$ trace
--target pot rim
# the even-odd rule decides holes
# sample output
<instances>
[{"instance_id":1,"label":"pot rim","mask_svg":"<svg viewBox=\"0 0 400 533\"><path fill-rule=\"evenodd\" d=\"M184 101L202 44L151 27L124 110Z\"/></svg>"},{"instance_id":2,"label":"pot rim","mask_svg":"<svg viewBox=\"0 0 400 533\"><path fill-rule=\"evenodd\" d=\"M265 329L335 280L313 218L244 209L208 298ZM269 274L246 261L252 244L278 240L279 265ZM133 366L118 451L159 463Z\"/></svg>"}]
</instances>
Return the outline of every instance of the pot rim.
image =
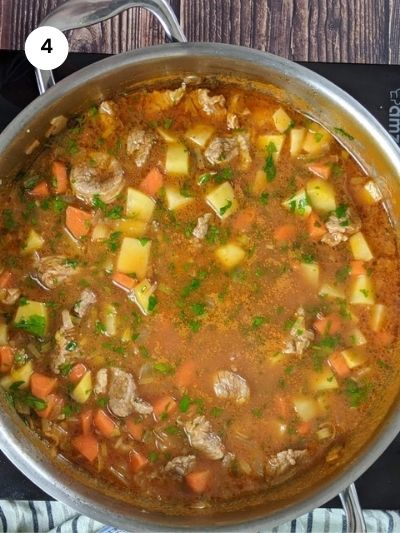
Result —
<instances>
[{"instance_id":1,"label":"pot rim","mask_svg":"<svg viewBox=\"0 0 400 533\"><path fill-rule=\"evenodd\" d=\"M303 66L275 55L236 45L207 43L175 43L166 45L154 46L109 57L86 67L65 78L31 103L7 126L0 136L0 155L17 134L27 129L33 117L44 110L48 105L57 101L65 95L78 89L86 82L101 77L105 74L122 67L129 67L161 59L175 58L197 55L210 58L217 61L220 56L247 62L254 62L261 66L272 68L289 78L307 80L307 86L324 95L343 109L345 113L364 126L375 132L381 148L394 166L400 169L400 151L392 138L373 116L356 100L334 84ZM223 530L232 532L239 531L252 531L256 528L276 525L293 519L319 506L334 497L354 481L375 462L396 436L400 428L400 409L393 407L370 441L351 463L346 466L336 477L313 494L294 504L272 512L265 517L227 525L199 526L188 523L186 527L143 521L118 512L113 517L114 525L133 531L132 526L138 527L138 531L159 531L183 530L188 527L205 531ZM100 502L82 493L74 495L66 483L51 474L49 466L44 463L39 463L25 454L19 444L17 429L5 422L4 415L0 415L0 431L3 436L0 446L5 455L30 479L52 497L105 524L109 523L111 516Z\"/></svg>"}]
</instances>

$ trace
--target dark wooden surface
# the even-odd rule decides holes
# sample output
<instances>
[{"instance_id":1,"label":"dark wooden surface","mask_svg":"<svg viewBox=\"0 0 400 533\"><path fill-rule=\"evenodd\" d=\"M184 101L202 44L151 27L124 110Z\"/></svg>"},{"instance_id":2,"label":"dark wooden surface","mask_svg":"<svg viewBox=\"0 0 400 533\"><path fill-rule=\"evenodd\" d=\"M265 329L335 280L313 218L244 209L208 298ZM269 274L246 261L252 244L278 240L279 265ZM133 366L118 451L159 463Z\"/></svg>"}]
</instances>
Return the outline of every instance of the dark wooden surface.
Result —
<instances>
[{"instance_id":1,"label":"dark wooden surface","mask_svg":"<svg viewBox=\"0 0 400 533\"><path fill-rule=\"evenodd\" d=\"M400 0L170 0L189 41L207 41L239 44L267 51L299 61L374 63L400 64ZM153 17L141 9L133 9L110 21L89 28L70 32L69 38L72 51L115 53L164 41L163 33ZM65 0L0 0L0 49L22 49L27 35L50 10Z\"/></svg>"}]
</instances>

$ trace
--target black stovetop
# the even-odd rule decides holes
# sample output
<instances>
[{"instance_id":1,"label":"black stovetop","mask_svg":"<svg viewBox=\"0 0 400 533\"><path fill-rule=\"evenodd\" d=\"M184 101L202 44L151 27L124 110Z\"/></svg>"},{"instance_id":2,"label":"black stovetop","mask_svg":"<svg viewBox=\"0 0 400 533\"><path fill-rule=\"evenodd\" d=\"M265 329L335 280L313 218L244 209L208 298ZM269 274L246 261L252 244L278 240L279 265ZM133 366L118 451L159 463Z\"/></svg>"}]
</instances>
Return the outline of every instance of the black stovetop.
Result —
<instances>
[{"instance_id":1,"label":"black stovetop","mask_svg":"<svg viewBox=\"0 0 400 533\"><path fill-rule=\"evenodd\" d=\"M347 91L365 106L392 133L399 143L400 125L400 66L332 64L306 63L304 65L329 79ZM400 508L400 434L382 456L356 483L361 504L366 509L390 509L395 510ZM0 51L0 131L26 106L37 96L37 91L33 69L27 62L23 53ZM40 500L51 498L34 485L34 480L27 480L0 452L0 499L35 499ZM95 54L70 54L66 62L56 73L56 78L60 79L73 72L105 56ZM339 499L335 497L327 506L340 507Z\"/></svg>"}]
</instances>

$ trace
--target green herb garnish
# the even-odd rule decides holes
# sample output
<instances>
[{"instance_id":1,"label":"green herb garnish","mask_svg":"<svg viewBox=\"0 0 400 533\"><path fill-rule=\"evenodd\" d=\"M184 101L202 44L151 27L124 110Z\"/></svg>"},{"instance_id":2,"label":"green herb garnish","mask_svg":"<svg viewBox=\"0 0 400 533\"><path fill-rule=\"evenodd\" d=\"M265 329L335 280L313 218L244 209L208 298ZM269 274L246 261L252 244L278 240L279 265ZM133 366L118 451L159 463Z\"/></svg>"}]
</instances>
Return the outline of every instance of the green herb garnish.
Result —
<instances>
[{"instance_id":1,"label":"green herb garnish","mask_svg":"<svg viewBox=\"0 0 400 533\"><path fill-rule=\"evenodd\" d=\"M44 337L46 329L46 321L44 317L40 315L32 315L27 318L21 320L17 323L15 323L15 327L33 335L40 337Z\"/></svg>"},{"instance_id":2,"label":"green herb garnish","mask_svg":"<svg viewBox=\"0 0 400 533\"><path fill-rule=\"evenodd\" d=\"M267 155L263 169L265 173L267 181L271 182L275 179L276 175L276 168L273 155L277 152L277 149L274 143L270 142L266 147Z\"/></svg>"}]
</instances>

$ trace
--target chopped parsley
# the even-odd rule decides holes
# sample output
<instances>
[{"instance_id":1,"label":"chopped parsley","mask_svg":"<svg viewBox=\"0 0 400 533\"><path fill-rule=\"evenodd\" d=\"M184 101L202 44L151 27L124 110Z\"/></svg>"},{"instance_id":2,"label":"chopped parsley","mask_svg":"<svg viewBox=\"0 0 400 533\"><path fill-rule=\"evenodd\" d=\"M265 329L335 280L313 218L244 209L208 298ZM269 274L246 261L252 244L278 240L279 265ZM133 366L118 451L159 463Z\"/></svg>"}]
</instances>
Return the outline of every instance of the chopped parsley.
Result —
<instances>
[{"instance_id":1,"label":"chopped parsley","mask_svg":"<svg viewBox=\"0 0 400 533\"><path fill-rule=\"evenodd\" d=\"M13 211L10 209L4 209L2 213L3 217L3 223L4 227L7 231L11 231L17 227L17 223L14 218Z\"/></svg>"},{"instance_id":2,"label":"chopped parsley","mask_svg":"<svg viewBox=\"0 0 400 533\"><path fill-rule=\"evenodd\" d=\"M157 297L154 295L150 295L149 299L148 300L148 304L147 308L148 312L153 312L158 302Z\"/></svg>"},{"instance_id":3,"label":"chopped parsley","mask_svg":"<svg viewBox=\"0 0 400 533\"><path fill-rule=\"evenodd\" d=\"M109 237L106 241L107 247L111 252L116 252L120 244L120 240L123 232L117 231L111 233Z\"/></svg>"},{"instance_id":4,"label":"chopped parsley","mask_svg":"<svg viewBox=\"0 0 400 533\"><path fill-rule=\"evenodd\" d=\"M33 395L29 392L25 390L21 390L20 387L26 382L22 381L17 381L12 384L9 388L6 394L9 401L14 406L16 402L21 403L25 405L38 411L43 411L47 406L47 402Z\"/></svg>"},{"instance_id":5,"label":"chopped parsley","mask_svg":"<svg viewBox=\"0 0 400 533\"><path fill-rule=\"evenodd\" d=\"M38 315L32 315L27 318L21 320L17 323L15 323L15 327L33 335L40 337L44 337L46 329L46 321L44 316Z\"/></svg>"},{"instance_id":6,"label":"chopped parsley","mask_svg":"<svg viewBox=\"0 0 400 533\"><path fill-rule=\"evenodd\" d=\"M141 237L143 238L138 238L138 239L140 243L143 247L149 242L150 242L150 239L146 237Z\"/></svg>"},{"instance_id":7,"label":"chopped parsley","mask_svg":"<svg viewBox=\"0 0 400 533\"><path fill-rule=\"evenodd\" d=\"M255 329L259 328L267 322L267 318L263 316L254 316L251 323L252 328Z\"/></svg>"},{"instance_id":8,"label":"chopped parsley","mask_svg":"<svg viewBox=\"0 0 400 533\"><path fill-rule=\"evenodd\" d=\"M348 266L344 266L342 267L336 271L335 275L335 279L339 282L345 282L346 280L349 276L351 272L351 268Z\"/></svg>"},{"instance_id":9,"label":"chopped parsley","mask_svg":"<svg viewBox=\"0 0 400 533\"><path fill-rule=\"evenodd\" d=\"M170 129L173 123L173 119L169 118L165 118L167 119L164 119L163 123L163 127L166 129Z\"/></svg>"},{"instance_id":10,"label":"chopped parsley","mask_svg":"<svg viewBox=\"0 0 400 533\"><path fill-rule=\"evenodd\" d=\"M220 407L214 406L210 411L211 416L215 417L219 417L223 413L224 409Z\"/></svg>"},{"instance_id":11,"label":"chopped parsley","mask_svg":"<svg viewBox=\"0 0 400 533\"><path fill-rule=\"evenodd\" d=\"M191 311L197 316L201 316L205 314L205 304L201 303L195 303L191 305Z\"/></svg>"},{"instance_id":12,"label":"chopped parsley","mask_svg":"<svg viewBox=\"0 0 400 533\"><path fill-rule=\"evenodd\" d=\"M152 452L149 452L148 457L149 462L154 463L158 461L159 457L159 456L158 452L154 451L150 451Z\"/></svg>"},{"instance_id":13,"label":"chopped parsley","mask_svg":"<svg viewBox=\"0 0 400 533\"><path fill-rule=\"evenodd\" d=\"M278 152L274 143L270 142L266 148L267 154L263 168L268 182L272 182L276 176L276 168L274 160L274 153Z\"/></svg>"},{"instance_id":14,"label":"chopped parsley","mask_svg":"<svg viewBox=\"0 0 400 533\"><path fill-rule=\"evenodd\" d=\"M66 259L65 259L64 263L66 266L70 266L71 268L76 269L79 263L79 261L78 259L68 258Z\"/></svg>"},{"instance_id":15,"label":"chopped parsley","mask_svg":"<svg viewBox=\"0 0 400 533\"><path fill-rule=\"evenodd\" d=\"M346 395L351 407L358 407L365 402L368 396L371 387L367 384L363 385L359 385L355 380L348 378L345 382L345 391Z\"/></svg>"},{"instance_id":16,"label":"chopped parsley","mask_svg":"<svg viewBox=\"0 0 400 533\"><path fill-rule=\"evenodd\" d=\"M259 202L263 205L267 205L269 201L269 193L265 192L263 192L259 197Z\"/></svg>"},{"instance_id":17,"label":"chopped parsley","mask_svg":"<svg viewBox=\"0 0 400 533\"><path fill-rule=\"evenodd\" d=\"M184 413L187 412L192 402L191 398L186 394L184 394L179 402L178 406L180 411Z\"/></svg>"},{"instance_id":18,"label":"chopped parsley","mask_svg":"<svg viewBox=\"0 0 400 533\"><path fill-rule=\"evenodd\" d=\"M171 364L163 362L158 362L153 365L153 369L157 372L165 376L167 376L171 375L175 373L175 369Z\"/></svg>"},{"instance_id":19,"label":"chopped parsley","mask_svg":"<svg viewBox=\"0 0 400 533\"><path fill-rule=\"evenodd\" d=\"M226 204L219 209L219 212L222 217L232 206L232 201L228 200Z\"/></svg>"},{"instance_id":20,"label":"chopped parsley","mask_svg":"<svg viewBox=\"0 0 400 533\"><path fill-rule=\"evenodd\" d=\"M314 134L314 138L317 143L319 143L323 138L323 133L319 132L315 132Z\"/></svg>"},{"instance_id":21,"label":"chopped parsley","mask_svg":"<svg viewBox=\"0 0 400 533\"><path fill-rule=\"evenodd\" d=\"M68 376L72 369L73 365L70 363L65 363L60 365L59 365L58 369L61 375L65 377Z\"/></svg>"},{"instance_id":22,"label":"chopped parsley","mask_svg":"<svg viewBox=\"0 0 400 533\"><path fill-rule=\"evenodd\" d=\"M65 349L70 352L75 351L78 345L78 343L76 341L72 340L66 344Z\"/></svg>"}]
</instances>

